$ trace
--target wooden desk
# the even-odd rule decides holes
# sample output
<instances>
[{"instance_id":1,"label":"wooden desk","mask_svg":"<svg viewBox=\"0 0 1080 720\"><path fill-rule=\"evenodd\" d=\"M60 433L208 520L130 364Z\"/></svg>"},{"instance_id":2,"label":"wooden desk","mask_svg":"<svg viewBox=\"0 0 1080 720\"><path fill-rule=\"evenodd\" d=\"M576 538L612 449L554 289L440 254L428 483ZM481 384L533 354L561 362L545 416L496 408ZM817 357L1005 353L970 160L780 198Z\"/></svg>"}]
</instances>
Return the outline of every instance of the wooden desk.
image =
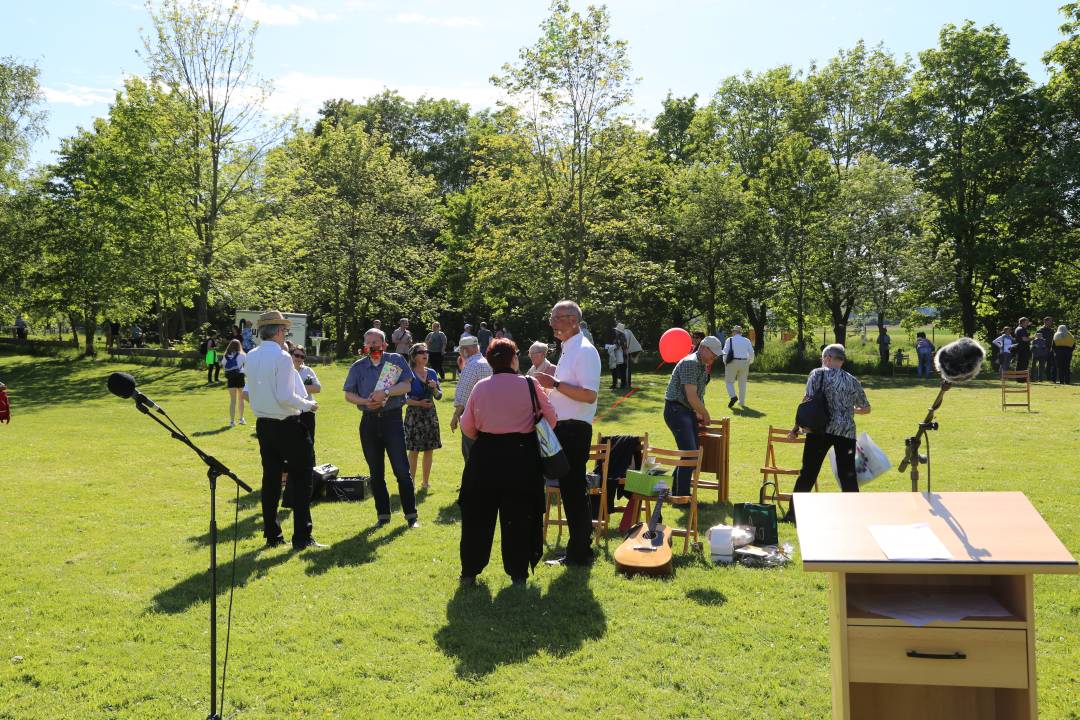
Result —
<instances>
[{"instance_id":1,"label":"wooden desk","mask_svg":"<svg viewBox=\"0 0 1080 720\"><path fill-rule=\"evenodd\" d=\"M1034 573L1077 573L1080 566L1021 492L979 493L796 493L799 538L804 569L830 573L830 634L834 720L945 720L1033 720L1037 717L1033 577ZM965 617L953 622L937 621L918 627L861 609L858 603L876 597L932 598L950 594L993 598L1010 613L1005 617ZM901 525L926 522L954 557L949 560L896 561L887 559L868 529L872 525Z\"/></svg>"}]
</instances>

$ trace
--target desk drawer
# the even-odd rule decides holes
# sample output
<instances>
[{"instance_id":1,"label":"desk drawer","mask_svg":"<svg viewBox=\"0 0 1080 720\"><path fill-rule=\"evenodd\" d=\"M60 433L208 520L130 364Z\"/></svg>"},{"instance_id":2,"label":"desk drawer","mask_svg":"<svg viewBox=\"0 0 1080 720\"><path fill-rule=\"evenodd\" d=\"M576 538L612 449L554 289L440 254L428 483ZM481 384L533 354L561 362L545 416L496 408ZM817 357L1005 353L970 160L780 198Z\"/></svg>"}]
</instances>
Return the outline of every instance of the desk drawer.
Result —
<instances>
[{"instance_id":1,"label":"desk drawer","mask_svg":"<svg viewBox=\"0 0 1080 720\"><path fill-rule=\"evenodd\" d=\"M853 682L1015 688L1026 688L1028 684L1026 630L923 628L860 626L848 626L848 658L849 680ZM936 658L925 655L940 655L946 657Z\"/></svg>"}]
</instances>

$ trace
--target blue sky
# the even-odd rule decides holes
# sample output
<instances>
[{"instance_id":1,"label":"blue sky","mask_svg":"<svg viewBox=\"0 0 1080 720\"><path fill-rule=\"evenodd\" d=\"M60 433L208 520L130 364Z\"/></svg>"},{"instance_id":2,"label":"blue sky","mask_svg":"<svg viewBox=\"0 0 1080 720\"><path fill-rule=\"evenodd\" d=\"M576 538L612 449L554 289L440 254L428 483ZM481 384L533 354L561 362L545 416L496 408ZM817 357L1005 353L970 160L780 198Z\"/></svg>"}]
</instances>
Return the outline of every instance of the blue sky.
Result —
<instances>
[{"instance_id":1,"label":"blue sky","mask_svg":"<svg viewBox=\"0 0 1080 720\"><path fill-rule=\"evenodd\" d=\"M1046 79L1040 56L1060 39L1058 0L610 0L614 36L628 41L635 75L641 78L635 93L636 111L652 116L666 94L710 96L722 79L747 69L758 71L783 63L805 68L812 59L826 60L861 38L872 44L882 41L898 56L935 46L941 25L971 19L982 25L996 23L1011 39L1013 53L1037 82ZM256 70L276 84L268 109L279 114L295 110L310 118L327 97L362 98L390 86L410 98L423 94L452 97L478 105L492 105L497 96L487 79L506 62L515 60L519 49L534 42L549 5L545 0L249 0L247 14L261 23L256 41ZM0 54L38 63L47 100L49 134L34 145L32 161L49 162L60 140L104 113L124 75L143 74L141 30L150 27L149 15L139 0L0 0L4 23L0 31ZM572 0L575 9L588 3Z\"/></svg>"}]
</instances>

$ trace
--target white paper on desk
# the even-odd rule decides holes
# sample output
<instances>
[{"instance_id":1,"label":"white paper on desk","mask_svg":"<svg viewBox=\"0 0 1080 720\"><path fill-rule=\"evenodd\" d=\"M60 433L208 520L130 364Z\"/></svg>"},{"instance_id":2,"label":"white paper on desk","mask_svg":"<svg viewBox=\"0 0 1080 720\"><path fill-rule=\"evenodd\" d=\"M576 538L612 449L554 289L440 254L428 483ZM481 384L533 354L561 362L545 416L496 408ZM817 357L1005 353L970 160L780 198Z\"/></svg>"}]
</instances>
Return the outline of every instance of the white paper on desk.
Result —
<instances>
[{"instance_id":1,"label":"white paper on desk","mask_svg":"<svg viewBox=\"0 0 1080 720\"><path fill-rule=\"evenodd\" d=\"M908 525L870 525L868 529L887 558L891 560L946 560L954 557L929 527L927 523L916 523Z\"/></svg>"}]
</instances>

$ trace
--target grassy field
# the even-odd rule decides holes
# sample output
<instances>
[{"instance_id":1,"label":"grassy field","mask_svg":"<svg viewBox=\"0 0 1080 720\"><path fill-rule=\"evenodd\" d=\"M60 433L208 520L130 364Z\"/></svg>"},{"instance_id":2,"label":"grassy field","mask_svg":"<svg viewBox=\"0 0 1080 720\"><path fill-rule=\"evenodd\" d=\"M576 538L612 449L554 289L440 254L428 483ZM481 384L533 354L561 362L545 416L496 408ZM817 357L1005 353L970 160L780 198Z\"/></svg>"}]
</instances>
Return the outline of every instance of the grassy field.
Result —
<instances>
[{"instance_id":1,"label":"grassy field","mask_svg":"<svg viewBox=\"0 0 1080 720\"><path fill-rule=\"evenodd\" d=\"M830 707L825 577L792 566L768 570L714 567L700 557L681 557L673 581L623 580L605 555L590 571L541 567L524 590L511 588L496 554L479 590L458 590L456 486L462 466L456 438L448 433L449 402L440 406L445 448L436 454L432 490L421 498L421 530L406 531L399 513L390 526L372 532L373 503L318 505L313 510L316 537L330 547L298 553L282 548L263 551L257 496L241 497L236 527L233 490L223 482L218 503L223 563L228 561L234 528L240 536L227 710L238 709L240 718L622 718L642 715L683 718L826 718ZM4 547L0 615L0 719L206 718L208 584L205 474L197 460L127 403L106 393L104 376L125 369L201 444L257 487L259 459L252 427L227 428L227 392L195 371L76 360L3 356L0 378L11 387L14 421L0 428L4 457L0 472L0 539ZM1074 555L1079 555L1080 388L1040 385L1033 390L1033 411L1000 411L997 385L982 380L948 393L933 442L935 490L1023 490ZM1042 718L1080 718L1080 595L1076 576L1041 576L1037 581L1039 697ZM749 411L733 414L733 497L755 499L767 426L789 424L802 390L799 376L753 376ZM895 460L935 394L934 385L892 378L866 381L874 412L858 421ZM317 455L352 475L365 472L357 435L357 413L340 398L345 364L316 368L327 390L319 416ZM673 445L659 413L667 374L637 373L641 391L608 412L616 396L603 392L600 431L648 433L657 445ZM893 472L870 485L872 491L907 491L907 479ZM716 416L726 412L722 384L712 384L707 403ZM730 515L706 495L703 528ZM782 541L796 542L794 528L781 526ZM822 489L836 490L826 468Z\"/></svg>"}]
</instances>

